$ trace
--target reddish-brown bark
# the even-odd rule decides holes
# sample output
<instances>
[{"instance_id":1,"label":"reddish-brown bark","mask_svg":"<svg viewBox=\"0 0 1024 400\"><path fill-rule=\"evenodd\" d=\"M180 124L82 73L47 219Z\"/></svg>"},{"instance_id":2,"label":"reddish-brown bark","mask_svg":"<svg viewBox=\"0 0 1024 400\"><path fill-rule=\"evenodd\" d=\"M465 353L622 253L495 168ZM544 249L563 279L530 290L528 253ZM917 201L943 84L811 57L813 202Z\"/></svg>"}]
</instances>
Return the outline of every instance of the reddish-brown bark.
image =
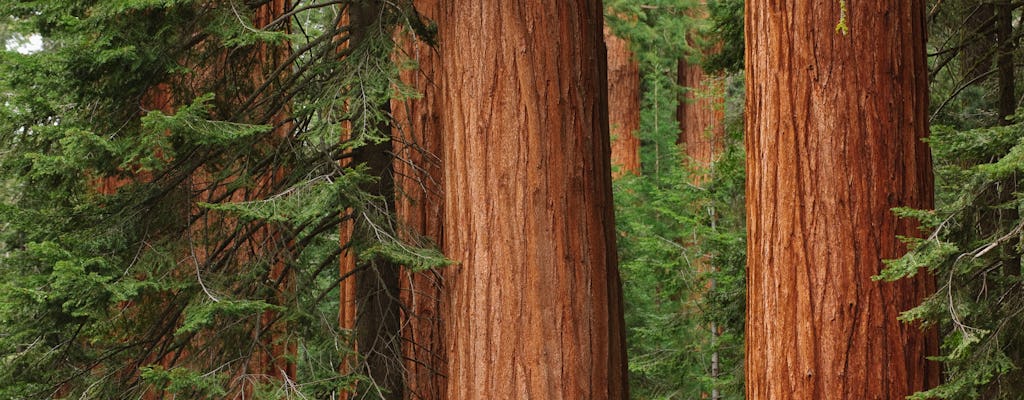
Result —
<instances>
[{"instance_id":1,"label":"reddish-brown bark","mask_svg":"<svg viewBox=\"0 0 1024 400\"><path fill-rule=\"evenodd\" d=\"M415 60L419 68L401 72L402 81L421 94L422 98L392 101L392 111L395 121L393 132L393 144L395 156L396 214L403 227L408 231L402 238L412 240L422 237L441 245L444 207L442 188L442 159L440 62L437 52L426 43L414 37L412 32L402 32L398 38L398 58ZM440 312L444 269L419 272L403 271L401 284L404 309L402 333L405 357L406 399L442 399L446 390L443 372L445 366L443 329ZM436 20L439 14L440 0L415 0L414 6L424 19Z\"/></svg>"},{"instance_id":2,"label":"reddish-brown bark","mask_svg":"<svg viewBox=\"0 0 1024 400\"><path fill-rule=\"evenodd\" d=\"M714 157L721 152L724 144L724 96L723 79L707 75L699 64L680 59L678 63L678 84L687 90L677 109L677 119L680 125L680 136L678 141L684 146L684 150L691 167L698 169L707 169L714 160Z\"/></svg>"},{"instance_id":3,"label":"reddish-brown bark","mask_svg":"<svg viewBox=\"0 0 1024 400\"><path fill-rule=\"evenodd\" d=\"M606 73L601 1L584 0L529 0L521 2L443 2L439 38L444 82L445 253L459 264L448 267L443 308L448 364L448 399L627 399L625 354L620 286L616 261L612 211Z\"/></svg>"},{"instance_id":4,"label":"reddish-brown bark","mask_svg":"<svg viewBox=\"0 0 1024 400\"><path fill-rule=\"evenodd\" d=\"M937 353L937 334L896 321L899 313L916 305L934 290L934 279L922 271L917 277L888 283L870 279L884 267L881 260L899 257L906 249L895 236L918 234L915 222L897 219L890 210L894 207L930 208L933 203L930 152L921 139L927 136L928 73L925 61L924 0L887 0L868 3L848 2L848 36L836 31L836 23L841 20L840 2L787 2L756 0L746 2L746 17L748 287L746 317L746 398L755 399L898 399L938 383L938 365L925 359Z\"/></svg>"},{"instance_id":5,"label":"reddish-brown bark","mask_svg":"<svg viewBox=\"0 0 1024 400\"><path fill-rule=\"evenodd\" d=\"M640 87L639 66L626 40L616 36L607 25L604 29L604 37L607 50L608 69L609 105L609 123L611 135L611 163L613 167L613 179L628 173L640 174L639 140L635 133L640 127Z\"/></svg>"},{"instance_id":6,"label":"reddish-brown bark","mask_svg":"<svg viewBox=\"0 0 1024 400\"><path fill-rule=\"evenodd\" d=\"M339 259L339 275L341 279L339 291L340 295L339 302L339 328L354 333L356 321L356 279L355 275L356 267L355 252L351 242L354 231L354 224L352 218L343 218L339 228L340 246L344 247ZM343 121L341 124L342 130L338 139L342 142L350 140L352 127L350 121ZM344 374L351 373L355 365L355 360L350 358L340 361L340 373ZM339 23L339 29L347 29L350 22L348 9L344 8ZM350 44L350 40L346 40L339 45L337 51L339 55L347 52ZM344 158L339 162L343 168L351 165L349 158ZM354 211L350 208L345 210L345 216L351 215ZM347 399L348 393L340 393L342 400ZM353 337L351 344L356 345Z\"/></svg>"},{"instance_id":7,"label":"reddish-brown bark","mask_svg":"<svg viewBox=\"0 0 1024 400\"><path fill-rule=\"evenodd\" d=\"M261 317L261 326L257 333L264 335L255 339L262 342L265 350L261 351L256 355L250 372L279 379L295 379L296 365L291 359L297 350L295 343L286 340L288 328L286 324L280 321L277 312L266 310ZM256 53L256 62L252 69L253 82L275 81L280 78L270 74L291 54L287 44L279 46L259 44ZM294 273L286 266L280 255L276 255L267 276L268 281L276 283L276 303L283 304L294 291ZM287 22L282 28L268 26L291 9L290 0L269 0L254 10L253 25L259 29L275 29L288 30ZM287 104L279 104L280 108L266 111L270 117L268 123L274 127L270 141L276 141L288 134L293 126L288 121L290 108ZM249 195L261 198L270 195L284 175L284 171L276 167L270 169L268 174L258 177L256 186ZM261 250L269 253L274 246L282 246L278 243L280 234L267 227L248 241L254 252ZM268 103L273 107L277 100Z\"/></svg>"}]
</instances>

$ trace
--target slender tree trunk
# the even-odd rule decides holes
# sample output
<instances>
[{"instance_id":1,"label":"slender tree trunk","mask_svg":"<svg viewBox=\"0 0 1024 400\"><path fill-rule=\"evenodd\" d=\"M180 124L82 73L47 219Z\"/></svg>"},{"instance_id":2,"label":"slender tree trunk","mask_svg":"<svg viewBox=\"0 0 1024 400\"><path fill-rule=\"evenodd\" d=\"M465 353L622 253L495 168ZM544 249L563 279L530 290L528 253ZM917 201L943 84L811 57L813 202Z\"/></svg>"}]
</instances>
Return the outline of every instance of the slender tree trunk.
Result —
<instances>
[{"instance_id":1,"label":"slender tree trunk","mask_svg":"<svg viewBox=\"0 0 1024 400\"><path fill-rule=\"evenodd\" d=\"M363 372L369 381L362 391L373 397L388 400L401 400L404 393L404 367L400 331L401 321L400 284L400 266L380 257L361 259L355 257L356 268L354 277L356 314L355 320L356 345L364 368ZM375 237L374 230L387 228L383 219L390 217L390 212L395 206L395 187L391 139L377 143L372 141L354 150L352 162L357 165L362 164L368 168L368 172L377 178L376 182L363 185L360 189L382 200L380 204L368 205L356 210L352 230L358 246L360 236L367 238ZM384 2L377 0L362 1L349 4L351 45L356 53L363 53L382 51L369 47L381 44L371 42L371 35L380 34L384 28L382 18L387 12ZM390 135L391 127L386 123L377 127L378 131ZM382 113L389 113L390 105L384 103Z\"/></svg>"},{"instance_id":2,"label":"slender tree trunk","mask_svg":"<svg viewBox=\"0 0 1024 400\"><path fill-rule=\"evenodd\" d=\"M444 130L446 254L460 264L448 268L444 319L449 363L447 393L448 399L627 399L627 389L621 292L615 255L610 175L606 72L601 1L586 0L529 0L521 2L444 2L440 38L445 90Z\"/></svg>"},{"instance_id":3,"label":"slender tree trunk","mask_svg":"<svg viewBox=\"0 0 1024 400\"><path fill-rule=\"evenodd\" d=\"M265 311L261 317L261 328L257 331L265 336L257 339L263 342L267 351L260 351L253 367L255 373L280 379L293 379L295 375L295 363L291 360L296 351L295 344L283 339L287 336L288 326L280 320L276 311ZM251 239L249 244L255 254L259 252L269 254L274 261L267 276L268 282L276 282L277 287L275 291L277 304L283 305L294 291L294 273L286 267L279 250L269 250L276 246L283 249L286 245L279 243L281 235L269 228L263 228L261 234ZM252 71L253 82L276 81L282 78L270 75L275 68L286 60L291 51L288 44L273 46L266 44L260 44L255 56L257 61ZM290 105L279 103L276 99L268 102L268 111L259 110L256 114L265 113L270 117L268 123L274 126L271 140L278 140L288 134L293 126L289 123ZM268 26L291 9L290 0L270 0L256 9L253 16L253 24L257 29L277 29ZM271 168L269 174L258 178L257 186L249 196L263 198L270 195L285 173L277 168ZM285 31L290 30L286 22L280 30Z\"/></svg>"},{"instance_id":4,"label":"slender tree trunk","mask_svg":"<svg viewBox=\"0 0 1024 400\"><path fill-rule=\"evenodd\" d=\"M1016 114L1017 100L1015 94L1015 80L1014 53L1016 45L1013 36L1013 3L1007 0L996 5L996 38L998 45L997 58L999 97L998 107L999 125L1008 125L1014 122L1007 118Z\"/></svg>"},{"instance_id":5,"label":"slender tree trunk","mask_svg":"<svg viewBox=\"0 0 1024 400\"><path fill-rule=\"evenodd\" d=\"M409 239L426 238L441 245L444 207L442 164L441 106L440 61L435 49L414 37L413 32L405 32L399 39L399 58L410 58L418 62L418 68L401 72L401 79L424 97L392 102L392 110L395 121L393 132L394 139L396 195L396 213L401 224L411 232L402 237ZM402 275L402 302L405 307L402 332L406 362L406 399L442 399L446 390L443 372L445 366L443 329L440 312L444 269L419 272L404 271ZM422 17L435 21L439 14L440 0L416 0L413 4Z\"/></svg>"},{"instance_id":6,"label":"slender tree trunk","mask_svg":"<svg viewBox=\"0 0 1024 400\"><path fill-rule=\"evenodd\" d=\"M961 73L965 82L977 80L977 84L983 82L992 65L993 56L993 49L997 48L994 25L994 4L982 2L972 8L964 24L966 35L961 53L962 60L961 65Z\"/></svg>"},{"instance_id":7,"label":"slender tree trunk","mask_svg":"<svg viewBox=\"0 0 1024 400\"><path fill-rule=\"evenodd\" d=\"M938 352L936 332L896 321L900 312L915 306L934 291L934 278L923 271L916 277L889 283L871 280L884 267L881 260L899 257L905 250L896 235L918 235L916 222L896 218L890 210L894 207L932 208L932 175L929 148L920 140L927 136L928 75L925 60L925 2L921 0L887 0L869 3L846 2L848 36L835 29L842 17L840 2L773 2L754 0L746 3L747 164L748 282L746 332L746 397L753 399L898 399L938 383L938 365L925 358Z\"/></svg>"},{"instance_id":8,"label":"slender tree trunk","mask_svg":"<svg viewBox=\"0 0 1024 400\"><path fill-rule=\"evenodd\" d=\"M355 338L357 306L356 301L356 253L353 240L354 226L354 212L353 208L347 208L339 227L339 245L343 247L339 259L339 277L341 281L339 285L339 329L349 333L348 342L354 353L358 353L358 344ZM356 354L352 354L339 359L339 374L348 375L354 373L358 365ZM344 8L338 12L343 12L339 21L339 30L347 32L350 22L349 10ZM351 122L343 121L339 141L344 142L350 140L352 128ZM346 53L351 44L351 37L340 44L337 49L339 56ZM339 400L347 400L354 387L342 387L338 395ZM351 166L351 159L345 158L340 161L340 167L345 168Z\"/></svg>"},{"instance_id":9,"label":"slender tree trunk","mask_svg":"<svg viewBox=\"0 0 1024 400\"><path fill-rule=\"evenodd\" d=\"M640 87L639 67L629 46L629 42L613 34L607 25L604 29L604 37L608 55L609 123L611 134L611 162L614 170L613 179L628 173L640 174L639 141L636 132L640 127Z\"/></svg>"}]
</instances>

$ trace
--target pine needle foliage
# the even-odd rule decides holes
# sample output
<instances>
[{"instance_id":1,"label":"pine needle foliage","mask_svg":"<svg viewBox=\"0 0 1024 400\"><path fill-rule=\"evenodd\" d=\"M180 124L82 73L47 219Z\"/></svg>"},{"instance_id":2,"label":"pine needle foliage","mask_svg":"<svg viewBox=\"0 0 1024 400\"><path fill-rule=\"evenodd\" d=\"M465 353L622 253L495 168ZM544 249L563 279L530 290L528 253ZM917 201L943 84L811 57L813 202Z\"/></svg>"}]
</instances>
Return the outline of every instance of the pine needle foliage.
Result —
<instances>
[{"instance_id":1,"label":"pine needle foliage","mask_svg":"<svg viewBox=\"0 0 1024 400\"><path fill-rule=\"evenodd\" d=\"M713 26L701 17L702 9L698 2L660 1L637 2L629 0L605 2L610 8L605 17L615 34L629 41L641 68L641 126L639 131L642 172L638 177L628 174L614 182L620 267L624 291L631 397L638 399L678 399L709 398L715 389L725 398L741 398L743 391L743 311L745 286L744 164L742 144L742 80L735 76L728 77L727 136L725 148L708 170L693 170L677 142L680 130L675 110L686 89L677 85L679 59L698 64L703 61L699 49L711 44L704 35ZM717 353L720 369L716 378L712 372L712 356ZM707 179L702 185L692 184L698 175Z\"/></svg>"},{"instance_id":2,"label":"pine needle foliage","mask_svg":"<svg viewBox=\"0 0 1024 400\"><path fill-rule=\"evenodd\" d=\"M1018 93L1017 68L1011 61L1019 56L1019 50L1010 51L1010 64L1001 63L1000 23L1004 23L1015 43L1022 32L1015 22L1020 16L1020 4L960 0L932 3L928 13L931 105L931 145L936 176L936 206L934 210L896 209L897 215L919 221L925 238L904 238L910 251L902 258L889 261L877 279L893 280L928 272L937 278L937 292L915 308L905 311L900 318L908 323L939 330L942 336L941 354L934 359L943 364L943 384L910 397L916 399L1018 399L1024 397L1024 336L1019 328L1024 323L1021 261L1022 205L1019 181L1024 163L1024 116L1019 112L1008 121L998 117L1007 106L1002 92L1008 89L1012 102L1019 102L1012 93ZM1009 7L1009 18L999 23L1000 7Z\"/></svg>"},{"instance_id":3,"label":"pine needle foliage","mask_svg":"<svg viewBox=\"0 0 1024 400\"><path fill-rule=\"evenodd\" d=\"M381 106L407 90L397 81L398 65L391 57L390 33L405 26L426 27L408 1L393 3L379 19L380 33L354 49L343 46L351 35L340 16L353 0L296 0L273 20L257 24L266 1L220 0L38 0L0 3L0 15L11 16L21 31L42 34L48 46L42 51L28 55L6 50L0 57L0 231L0 398L136 398L148 394L194 398L330 398L359 378L356 373L340 374L339 361L353 356L349 333L338 329L338 257L345 248L419 268L436 268L448 262L434 249L398 240L400 225L380 199L360 189L376 179L364 166L344 162L361 146L386 139L390 117ZM373 236L339 238L339 223L352 218L369 218L378 229ZM350 127L349 140L342 140L342 127Z\"/></svg>"},{"instance_id":4,"label":"pine needle foliage","mask_svg":"<svg viewBox=\"0 0 1024 400\"><path fill-rule=\"evenodd\" d=\"M920 221L928 237L905 239L911 249L903 258L889 261L879 279L893 280L917 274L922 266L937 276L938 291L920 305L901 314L902 320L941 328L943 333L942 354L935 359L944 364L945 383L935 388L915 395L913 399L1017 399L1024 393L1024 336L1019 328L1024 322L1024 297L1021 265L1022 203L1019 191L1019 180L1024 168L1024 125L1017 123L1008 126L972 129L963 131L941 126L934 126L930 142L936 158L939 202L935 210L897 209L897 214Z\"/></svg>"}]
</instances>

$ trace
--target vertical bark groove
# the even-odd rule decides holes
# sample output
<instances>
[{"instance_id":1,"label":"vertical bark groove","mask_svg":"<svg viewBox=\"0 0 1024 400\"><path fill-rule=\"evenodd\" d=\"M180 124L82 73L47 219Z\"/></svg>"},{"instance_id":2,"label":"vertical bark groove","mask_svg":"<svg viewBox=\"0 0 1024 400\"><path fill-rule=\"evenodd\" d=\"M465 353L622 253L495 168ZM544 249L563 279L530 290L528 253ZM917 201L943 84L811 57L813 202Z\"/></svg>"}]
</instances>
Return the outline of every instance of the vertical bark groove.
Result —
<instances>
[{"instance_id":1,"label":"vertical bark groove","mask_svg":"<svg viewBox=\"0 0 1024 400\"><path fill-rule=\"evenodd\" d=\"M722 80L706 74L700 64L680 59L678 63L678 82L686 91L677 109L677 119L680 124L680 136L678 142L684 145L686 157L694 168L707 168L714 160L715 155L719 154L724 146L724 89Z\"/></svg>"},{"instance_id":2,"label":"vertical bark groove","mask_svg":"<svg viewBox=\"0 0 1024 400\"><path fill-rule=\"evenodd\" d=\"M447 399L527 398L542 399L627 399L620 287L615 257L610 179L606 69L601 1L584 0L547 1L531 0L523 2L444 2L440 38L445 90L444 130L446 254L460 264L449 267L444 308L445 332L452 332L446 344L449 359Z\"/></svg>"},{"instance_id":3,"label":"vertical bark groove","mask_svg":"<svg viewBox=\"0 0 1024 400\"><path fill-rule=\"evenodd\" d=\"M938 365L924 358L937 353L937 334L896 321L897 314L914 306L934 290L934 279L926 274L892 283L876 282L870 279L883 268L881 259L897 258L904 250L895 235L918 235L915 222L894 218L891 207L931 208L933 181L929 148L920 140L927 136L927 68L925 62L925 13L923 0L850 3L848 15L849 35L837 33L834 26L840 18L839 2L784 2L759 0L746 3L748 282L746 333L746 398L897 399L938 383Z\"/></svg>"},{"instance_id":4,"label":"vertical bark groove","mask_svg":"<svg viewBox=\"0 0 1024 400\"><path fill-rule=\"evenodd\" d=\"M639 142L636 132L640 127L640 89L639 66L630 49L628 41L617 36L606 26L604 30L604 37L608 55L609 123L611 134L611 162L613 169L618 168L613 174L613 178L618 178L629 172L635 175L640 173Z\"/></svg>"},{"instance_id":5,"label":"vertical bark groove","mask_svg":"<svg viewBox=\"0 0 1024 400\"><path fill-rule=\"evenodd\" d=\"M413 36L412 32L406 32L399 36L398 58L411 58L417 62L419 68L401 72L401 79L424 97L392 102L392 110L396 123L393 130L395 159L396 201L396 213L403 226L410 231L406 238L415 240L418 235L441 245L443 230L442 154L440 64L436 50ZM445 391L444 366L444 335L440 311L445 269L418 272L404 271L402 275L402 301L405 308L402 332L406 362L406 399L442 399ZM435 21L439 15L440 0L416 0L413 5L422 17Z\"/></svg>"}]
</instances>

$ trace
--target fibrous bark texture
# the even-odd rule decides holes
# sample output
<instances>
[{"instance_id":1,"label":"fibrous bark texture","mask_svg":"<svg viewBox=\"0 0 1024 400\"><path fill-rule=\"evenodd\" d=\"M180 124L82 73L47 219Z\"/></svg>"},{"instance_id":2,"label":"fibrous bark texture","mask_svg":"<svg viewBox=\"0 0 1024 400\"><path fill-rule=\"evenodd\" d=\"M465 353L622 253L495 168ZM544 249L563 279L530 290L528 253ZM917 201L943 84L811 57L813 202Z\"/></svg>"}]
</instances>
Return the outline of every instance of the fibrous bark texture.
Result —
<instances>
[{"instance_id":1,"label":"fibrous bark texture","mask_svg":"<svg viewBox=\"0 0 1024 400\"><path fill-rule=\"evenodd\" d=\"M678 66L678 84L687 90L677 109L677 119L680 125L679 143L683 144L687 158L693 168L704 169L709 167L717 154L721 153L724 143L724 91L722 79L707 75L699 64L680 59Z\"/></svg>"},{"instance_id":2,"label":"fibrous bark texture","mask_svg":"<svg viewBox=\"0 0 1024 400\"><path fill-rule=\"evenodd\" d=\"M627 173L640 174L639 140L635 133L640 127L640 91L639 67L630 49L629 42L617 36L606 26L604 30L605 43L607 47L609 97L609 123L611 134L611 163L614 169L613 178L617 178Z\"/></svg>"},{"instance_id":3,"label":"fibrous bark texture","mask_svg":"<svg viewBox=\"0 0 1024 400\"><path fill-rule=\"evenodd\" d=\"M442 159L440 61L436 50L423 41L415 38L412 32L406 32L398 37L398 58L415 60L419 68L401 72L402 81L421 94L422 98L391 102L394 119L393 142L395 156L396 216L408 232L402 238L415 241L423 237L439 245L441 241L444 206L442 187ZM442 399L445 391L445 381L443 373L445 366L443 329L440 312L444 269L418 272L403 271L401 296L404 310L402 332L405 358L406 399ZM422 17L435 21L439 13L440 0L416 0L413 4Z\"/></svg>"},{"instance_id":4,"label":"fibrous bark texture","mask_svg":"<svg viewBox=\"0 0 1024 400\"><path fill-rule=\"evenodd\" d=\"M447 391L448 399L627 399L621 292L615 256L610 175L606 72L601 1L588 0L530 0L518 2L443 2L440 40L444 80L445 254L459 264L448 267L443 312L449 368Z\"/></svg>"},{"instance_id":5,"label":"fibrous bark texture","mask_svg":"<svg viewBox=\"0 0 1024 400\"><path fill-rule=\"evenodd\" d=\"M896 218L890 210L895 207L931 208L933 180L929 150L921 139L927 136L927 70L925 62L924 0L886 0L867 3L848 2L848 10L843 17L840 2L767 1L755 0L746 2L746 19L748 288L746 318L746 397L752 399L898 399L938 383L938 365L925 359L937 353L936 333L896 321L900 312L913 307L934 290L934 278L923 272L916 277L889 283L871 280L883 267L882 260L899 257L904 250L896 235L918 235L916 222ZM836 23L846 17L848 35L837 32Z\"/></svg>"}]
</instances>

